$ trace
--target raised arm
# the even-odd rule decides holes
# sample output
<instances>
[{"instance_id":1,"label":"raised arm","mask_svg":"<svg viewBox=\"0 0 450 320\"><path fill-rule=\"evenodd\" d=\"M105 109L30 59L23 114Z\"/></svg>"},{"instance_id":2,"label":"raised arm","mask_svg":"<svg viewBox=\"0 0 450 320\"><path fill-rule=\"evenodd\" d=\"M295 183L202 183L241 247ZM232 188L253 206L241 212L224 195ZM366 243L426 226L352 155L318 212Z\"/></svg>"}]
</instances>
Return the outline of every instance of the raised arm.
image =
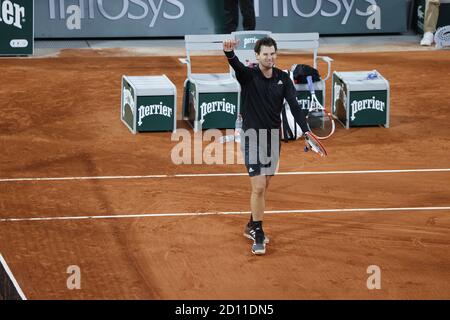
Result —
<instances>
[{"instance_id":1,"label":"raised arm","mask_svg":"<svg viewBox=\"0 0 450 320\"><path fill-rule=\"evenodd\" d=\"M238 40L230 39L232 40L227 40L223 42L223 49L226 56L230 65L234 70L236 74L236 78L237 78L239 82L247 82L251 77L251 70L242 63L235 54L234 50L238 44Z\"/></svg>"}]
</instances>

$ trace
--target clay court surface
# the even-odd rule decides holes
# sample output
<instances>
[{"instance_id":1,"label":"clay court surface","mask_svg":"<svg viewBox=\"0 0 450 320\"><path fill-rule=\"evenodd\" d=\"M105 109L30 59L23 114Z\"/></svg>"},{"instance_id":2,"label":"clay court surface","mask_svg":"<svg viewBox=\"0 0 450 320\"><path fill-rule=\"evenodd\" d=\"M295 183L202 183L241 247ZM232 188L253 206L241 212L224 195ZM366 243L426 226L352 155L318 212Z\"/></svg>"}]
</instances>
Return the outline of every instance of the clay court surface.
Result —
<instances>
[{"instance_id":1,"label":"clay court surface","mask_svg":"<svg viewBox=\"0 0 450 320\"><path fill-rule=\"evenodd\" d=\"M166 75L176 84L178 91L178 128L189 128L181 119L181 100L186 68L176 57L128 57L116 50L65 50L57 57L40 59L2 58L0 64L2 84L0 88L0 250L28 299L450 299L450 95L448 87L450 56L447 51L333 54L333 71L377 70L391 82L391 127L338 128L334 136L325 142L329 152L327 159L302 152L302 142L283 144L280 169L281 175L274 177L269 190L264 229L271 240L265 256L255 256L250 252L251 242L241 235L248 218L250 183L242 165L174 165L171 160L171 149L178 143L171 140L171 132L132 134L120 120L121 75ZM202 72L226 71L225 57L194 57ZM81 290L67 290L66 283L70 264L81 268ZM369 290L366 285L370 264L381 268L381 290ZM278 64L284 69L295 63L312 63L302 55L280 54ZM90 177L84 180L25 180L21 178L63 178ZM327 81L327 100L330 104L331 81ZM169 213L182 213L187 215L157 216ZM205 174L241 174L217 176ZM92 179L108 176L114 179Z\"/></svg>"}]
</instances>

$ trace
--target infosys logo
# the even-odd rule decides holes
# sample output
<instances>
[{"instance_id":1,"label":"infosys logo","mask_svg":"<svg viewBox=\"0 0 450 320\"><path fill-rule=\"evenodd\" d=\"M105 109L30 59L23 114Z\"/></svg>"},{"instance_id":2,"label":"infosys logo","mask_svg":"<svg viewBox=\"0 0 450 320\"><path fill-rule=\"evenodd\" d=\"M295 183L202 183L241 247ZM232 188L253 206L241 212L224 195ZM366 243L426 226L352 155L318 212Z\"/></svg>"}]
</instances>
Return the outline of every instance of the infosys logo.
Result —
<instances>
[{"instance_id":1,"label":"infosys logo","mask_svg":"<svg viewBox=\"0 0 450 320\"><path fill-rule=\"evenodd\" d=\"M74 5L73 0L68 3L64 0L49 0L49 15L52 20L58 18L62 20L69 19L95 19L98 14L108 20L114 21L126 18L133 20L137 20L150 19L149 27L153 27L157 21L161 16L166 19L173 20L181 18L184 14L185 8L182 2L178 0L87 0L76 0Z\"/></svg>"},{"instance_id":2,"label":"infosys logo","mask_svg":"<svg viewBox=\"0 0 450 320\"><path fill-rule=\"evenodd\" d=\"M358 16L367 17L367 29L381 29L381 9L378 5L376 0L312 0L308 1L308 4L313 4L312 9L305 9L304 2L303 0L254 0L256 18L267 14L268 10L260 11L260 3L267 2L272 4L272 8L271 13L273 17L287 17L294 14L303 18L311 18L317 15L327 18L333 18L338 16L342 16L341 24L346 25L350 17L354 16L356 14Z\"/></svg>"},{"instance_id":3,"label":"infosys logo","mask_svg":"<svg viewBox=\"0 0 450 320\"><path fill-rule=\"evenodd\" d=\"M19 5L9 0L0 0L1 5L0 6L0 23L1 23L21 29L23 28L22 23L26 17L25 7Z\"/></svg>"}]
</instances>

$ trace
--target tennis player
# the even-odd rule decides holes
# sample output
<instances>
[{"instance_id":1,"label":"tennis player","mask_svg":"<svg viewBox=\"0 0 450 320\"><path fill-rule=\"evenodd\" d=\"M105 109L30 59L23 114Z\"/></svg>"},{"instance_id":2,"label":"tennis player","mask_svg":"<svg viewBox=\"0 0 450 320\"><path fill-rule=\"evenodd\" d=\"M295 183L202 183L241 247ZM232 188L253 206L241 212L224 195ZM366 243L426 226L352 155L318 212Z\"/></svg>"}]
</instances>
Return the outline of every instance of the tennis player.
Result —
<instances>
[{"instance_id":1,"label":"tennis player","mask_svg":"<svg viewBox=\"0 0 450 320\"><path fill-rule=\"evenodd\" d=\"M244 236L253 240L252 253L259 255L265 254L266 244L270 241L265 235L263 229L263 216L267 191L271 177L275 174L278 166L280 151L280 140L281 114L285 98L288 103L295 120L305 134L309 131L306 120L306 112L302 110L296 99L296 90L287 73L275 67L277 55L277 44L272 38L266 37L257 41L254 48L258 64L248 67L241 63L234 52L237 44L237 40L228 40L223 42L223 49L230 65L234 70L242 91L243 126L241 136L241 148L247 170L250 177L252 191L251 196L251 213L250 220L244 229Z\"/></svg>"}]
</instances>

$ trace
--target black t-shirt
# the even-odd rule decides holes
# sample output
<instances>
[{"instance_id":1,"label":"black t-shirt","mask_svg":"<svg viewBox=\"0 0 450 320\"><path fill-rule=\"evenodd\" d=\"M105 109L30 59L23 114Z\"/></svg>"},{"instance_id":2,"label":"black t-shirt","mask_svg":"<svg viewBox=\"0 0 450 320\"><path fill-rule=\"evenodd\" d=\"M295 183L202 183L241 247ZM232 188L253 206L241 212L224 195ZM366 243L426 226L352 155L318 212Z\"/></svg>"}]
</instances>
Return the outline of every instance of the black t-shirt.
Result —
<instances>
[{"instance_id":1,"label":"black t-shirt","mask_svg":"<svg viewBox=\"0 0 450 320\"><path fill-rule=\"evenodd\" d=\"M309 131L306 121L306 113L299 105L296 99L297 92L291 80L286 72L274 67L272 77L267 79L257 65L253 68L244 66L239 60L233 51L225 53L231 66L235 71L237 79L241 86L242 103L243 107L243 129L279 129L281 126L281 120L280 116L284 103L284 98L288 103L295 120L300 126L303 132Z\"/></svg>"}]
</instances>

